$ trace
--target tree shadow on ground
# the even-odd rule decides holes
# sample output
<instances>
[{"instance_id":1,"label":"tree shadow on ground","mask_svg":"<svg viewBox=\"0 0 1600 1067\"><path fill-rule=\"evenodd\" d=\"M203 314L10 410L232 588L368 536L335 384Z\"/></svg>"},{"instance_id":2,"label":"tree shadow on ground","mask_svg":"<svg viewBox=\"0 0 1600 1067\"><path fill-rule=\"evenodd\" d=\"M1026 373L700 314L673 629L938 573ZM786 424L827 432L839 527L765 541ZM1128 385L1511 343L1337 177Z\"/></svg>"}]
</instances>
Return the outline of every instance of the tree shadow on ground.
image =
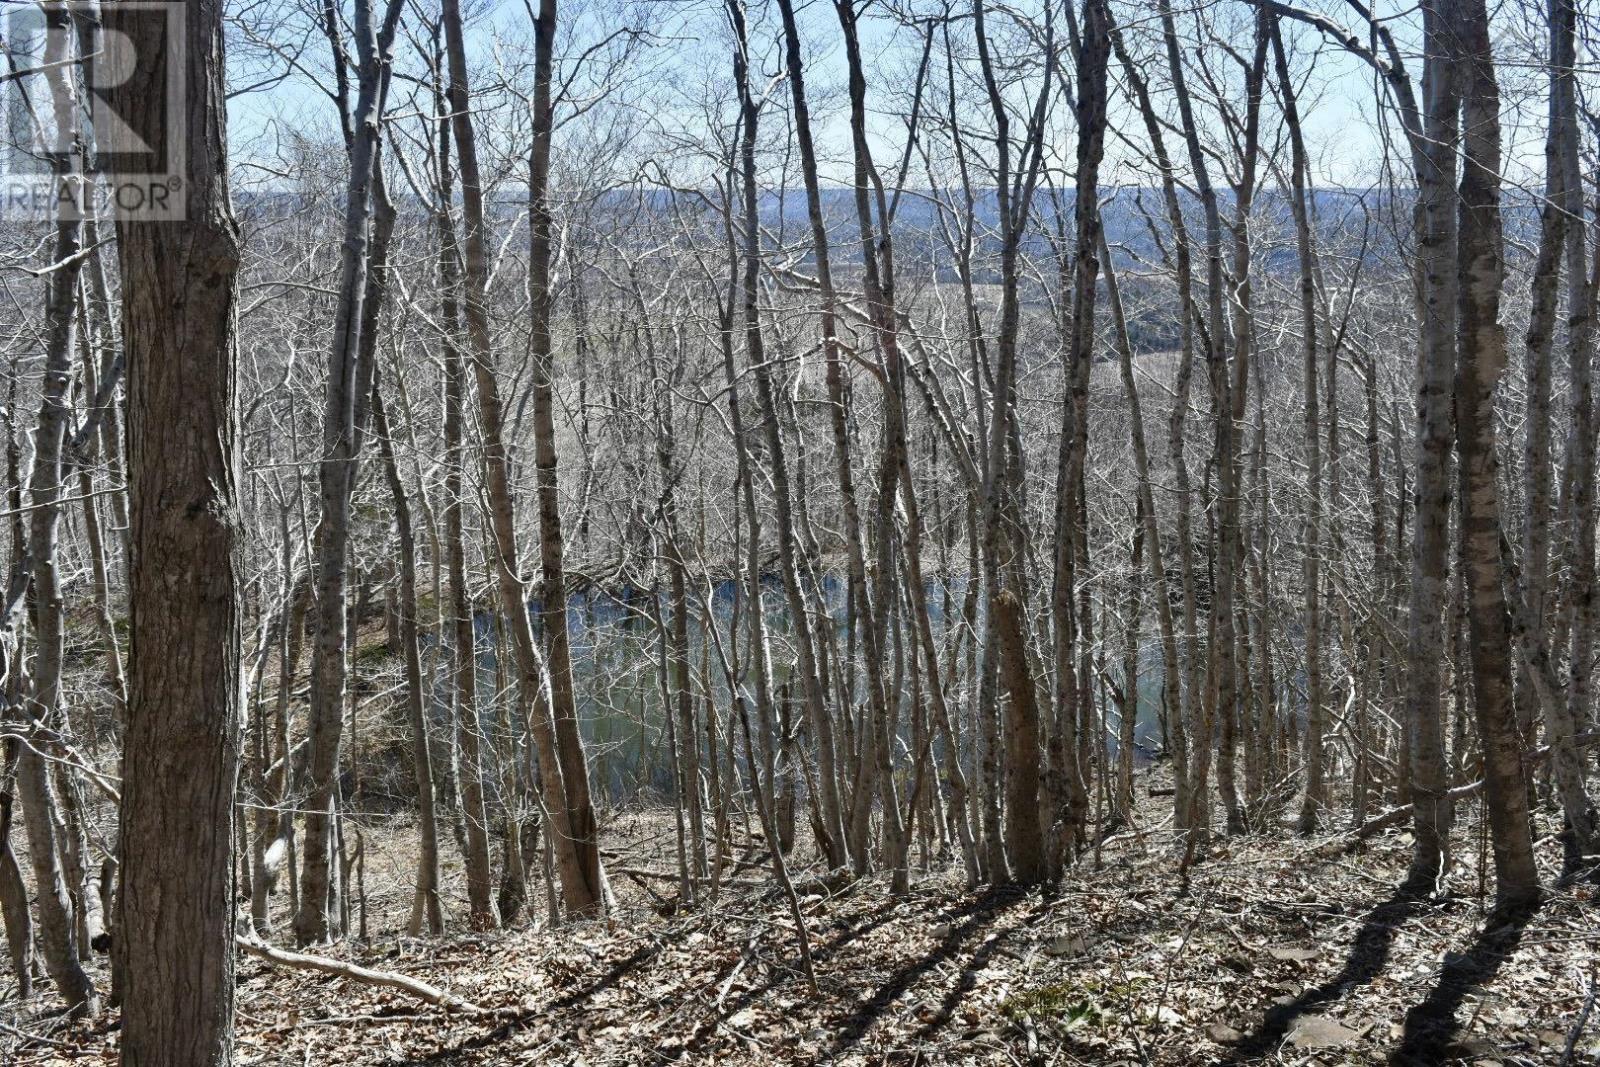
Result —
<instances>
[{"instance_id":1,"label":"tree shadow on ground","mask_svg":"<svg viewBox=\"0 0 1600 1067\"><path fill-rule=\"evenodd\" d=\"M627 956L615 963L593 981L558 998L535 1013L509 1020L485 1032L455 1043L415 1062L419 1064L440 1064L454 1062L464 1054L479 1051L507 1040L517 1031L533 1021L546 1021L561 1012L576 1009L599 993L611 988L655 959L664 947L664 942L652 941L641 945ZM833 935L813 949L814 961L822 963L842 949L892 918L890 910L884 909L865 921L841 923ZM786 968L766 982L729 999L717 1015L719 1019L735 1013L784 982L790 975ZM690 1041L687 1052L704 1047L717 1030L714 1020L700 1028ZM737 965L736 959L728 969Z\"/></svg>"},{"instance_id":2,"label":"tree shadow on ground","mask_svg":"<svg viewBox=\"0 0 1600 1067\"><path fill-rule=\"evenodd\" d=\"M759 1001L762 997L801 974L797 964L792 968L787 966L771 968L767 979L719 1003L713 1016L700 1023L686 1043L685 1052L698 1053L707 1050L717 1034L722 1021ZM836 931L810 947L814 966L819 967L872 931L891 921L895 916L892 908L885 907L863 921L841 920L822 928Z\"/></svg>"},{"instance_id":3,"label":"tree shadow on ground","mask_svg":"<svg viewBox=\"0 0 1600 1067\"><path fill-rule=\"evenodd\" d=\"M987 937L968 960L956 982L951 986L942 1000L937 1015L918 1030L918 1037L924 1039L929 1038L947 1022L958 1004L976 988L977 975L987 966L1002 944L1003 932L996 932Z\"/></svg>"},{"instance_id":4,"label":"tree shadow on ground","mask_svg":"<svg viewBox=\"0 0 1600 1067\"><path fill-rule=\"evenodd\" d=\"M1220 1063L1237 1064L1250 1062L1269 1055L1279 1047L1298 1019L1318 1007L1339 1000L1352 990L1371 982L1385 969L1398 928L1421 908L1420 902L1410 895L1399 893L1369 911L1351 944L1350 953L1339 973L1326 982L1305 991L1289 1003L1277 1005L1268 1010L1261 1026L1238 1040Z\"/></svg>"},{"instance_id":5,"label":"tree shadow on ground","mask_svg":"<svg viewBox=\"0 0 1600 1067\"><path fill-rule=\"evenodd\" d=\"M617 985L630 974L640 969L660 953L661 945L657 942L646 942L611 966L591 983L564 995L537 1012L512 1018L488 1031L466 1039L412 1062L419 1065L451 1062L462 1054L484 1049L504 1041L525 1025L563 1010L574 1008L601 992Z\"/></svg>"},{"instance_id":6,"label":"tree shadow on ground","mask_svg":"<svg viewBox=\"0 0 1600 1067\"><path fill-rule=\"evenodd\" d=\"M1448 954L1438 980L1426 999L1407 1011L1400 1047L1390 1056L1390 1063L1402 1067L1431 1067L1465 1055L1464 1051L1455 1046L1455 1038L1461 1026L1455 1015L1468 996L1488 983L1516 950L1538 906L1531 904L1492 913L1485 926L1465 952Z\"/></svg>"},{"instance_id":7,"label":"tree shadow on ground","mask_svg":"<svg viewBox=\"0 0 1600 1067\"><path fill-rule=\"evenodd\" d=\"M856 1044L895 1001L927 974L958 955L972 938L991 925L1004 913L1026 899L1027 893L1017 888L999 888L945 913L944 917L951 921L951 928L933 949L893 973L864 1000L860 1001L850 1015L838 1022L839 1029L830 1046L830 1056L837 1056ZM923 1027L923 1037L940 1025L955 1003L974 982L976 973L993 954L998 944L998 938L989 938L968 962L954 988L946 996L936 1021Z\"/></svg>"}]
</instances>

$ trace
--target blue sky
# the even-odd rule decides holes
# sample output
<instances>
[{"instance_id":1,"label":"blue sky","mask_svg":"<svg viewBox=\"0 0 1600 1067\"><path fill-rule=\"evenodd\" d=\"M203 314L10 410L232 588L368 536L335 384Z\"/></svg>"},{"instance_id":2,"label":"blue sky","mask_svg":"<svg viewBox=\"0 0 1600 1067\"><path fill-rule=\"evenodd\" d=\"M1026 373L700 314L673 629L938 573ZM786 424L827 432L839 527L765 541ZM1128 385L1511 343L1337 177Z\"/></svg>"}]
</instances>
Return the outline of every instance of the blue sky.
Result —
<instances>
[{"instance_id":1,"label":"blue sky","mask_svg":"<svg viewBox=\"0 0 1600 1067\"><path fill-rule=\"evenodd\" d=\"M730 40L721 6L713 0L570 0L561 6L568 52L576 52L624 25L650 24L654 42L640 53L615 99L652 112L640 127L641 140L622 147L643 155L657 150L659 139L694 139L708 107L731 105ZM1365 64L1303 26L1288 28L1295 68L1306 76L1300 101L1319 184L1364 186L1384 180L1382 123L1393 118L1379 107L1374 74ZM296 75L230 101L230 133L236 160L252 164L240 181L269 181L284 159L282 145L298 134L330 146L338 144L333 104L305 75ZM1543 42L1521 9L1504 4L1497 11L1498 48L1502 49L1508 181L1536 187L1541 180L1543 74L1532 62ZM887 18L880 7L866 9L862 25L876 150L883 159L897 158L902 147L904 90L920 50L919 34ZM819 142L833 181L846 179L847 144L842 103L843 59L837 22L829 0L801 0L802 32L808 37L808 78ZM467 6L475 90L484 90L505 71L515 79L526 65L529 17L523 0L487 0ZM1111 123L1129 142L1108 136L1105 184L1147 181L1147 169L1139 164L1142 124L1126 100L1116 94ZM1250 51L1250 8L1240 0L1209 0L1197 7L1179 5L1180 33L1191 35L1196 9L1220 27L1229 44L1241 54ZM328 63L326 41L305 35L304 17L275 17L236 3L237 13L263 22L280 47L304 39L303 65L325 79ZM1157 85L1165 81L1164 61L1153 51L1154 5L1115 4L1133 47L1151 62L1146 74ZM753 3L750 16L759 73L773 76L781 69L776 2ZM250 84L283 63L252 52L244 33L234 28L230 64L234 86ZM1377 9L1390 23L1416 75L1415 8L1384 0ZM486 124L518 122L516 99L485 96ZM1062 106L1055 127L1058 159L1072 159L1070 113ZM1299 0L1349 25L1346 5L1338 0ZM401 42L399 68L414 74L419 70L409 45ZM775 79L767 85L786 106L786 87ZM1214 45L1207 51L1220 71L1229 67ZM1004 34L1003 19L991 16L997 44ZM1268 113L1267 129L1275 128L1276 115Z\"/></svg>"}]
</instances>

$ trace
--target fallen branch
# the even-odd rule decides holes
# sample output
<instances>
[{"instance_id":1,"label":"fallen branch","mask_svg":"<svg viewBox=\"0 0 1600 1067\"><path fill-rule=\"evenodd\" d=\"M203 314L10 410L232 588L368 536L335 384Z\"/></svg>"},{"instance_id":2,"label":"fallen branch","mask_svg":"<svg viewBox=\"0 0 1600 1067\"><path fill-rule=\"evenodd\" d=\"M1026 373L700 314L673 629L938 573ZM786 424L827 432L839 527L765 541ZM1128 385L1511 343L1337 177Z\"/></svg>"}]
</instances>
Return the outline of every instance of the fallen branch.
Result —
<instances>
[{"instance_id":1,"label":"fallen branch","mask_svg":"<svg viewBox=\"0 0 1600 1067\"><path fill-rule=\"evenodd\" d=\"M449 1011L470 1014L488 1014L487 1010L468 1001L423 982L398 973L374 970L330 958L292 952L274 947L253 938L235 937L238 947L253 955L283 966L331 974L367 984L397 989Z\"/></svg>"},{"instance_id":2,"label":"fallen branch","mask_svg":"<svg viewBox=\"0 0 1600 1067\"><path fill-rule=\"evenodd\" d=\"M839 868L815 876L795 885L795 891L800 896L819 896L830 898L837 896L854 886L858 880L856 874L850 868Z\"/></svg>"},{"instance_id":3,"label":"fallen branch","mask_svg":"<svg viewBox=\"0 0 1600 1067\"><path fill-rule=\"evenodd\" d=\"M28 1044L40 1043L60 1048L73 1048L71 1044L44 1035L34 1034L0 1021L0 1032L9 1033L22 1040L17 1048L25 1048Z\"/></svg>"},{"instance_id":4,"label":"fallen branch","mask_svg":"<svg viewBox=\"0 0 1600 1067\"><path fill-rule=\"evenodd\" d=\"M608 869L615 873L629 877L645 889L644 880L653 880L661 882L679 883L681 875L632 867L613 867ZM734 885L752 888L766 888L771 884L764 880L725 878L721 881L724 886Z\"/></svg>"},{"instance_id":5,"label":"fallen branch","mask_svg":"<svg viewBox=\"0 0 1600 1067\"><path fill-rule=\"evenodd\" d=\"M642 881L647 879L665 882L680 882L681 875L639 868L627 867L612 867L612 871L629 877L637 881Z\"/></svg>"},{"instance_id":6,"label":"fallen branch","mask_svg":"<svg viewBox=\"0 0 1600 1067\"><path fill-rule=\"evenodd\" d=\"M654 878L661 880L680 881L677 876L663 875L657 872L627 868L612 868L615 872L630 878L637 886L652 898L656 912L663 917L669 917L677 913L679 905L678 899L665 897L652 888L647 879Z\"/></svg>"},{"instance_id":7,"label":"fallen branch","mask_svg":"<svg viewBox=\"0 0 1600 1067\"><path fill-rule=\"evenodd\" d=\"M1345 840L1333 843L1332 848L1336 851L1347 850L1385 830L1405 823L1412 817L1413 805L1403 805L1373 817L1349 833ZM1467 799L1482 791L1485 781L1479 780L1449 789L1442 799L1452 802ZM1551 753L1551 746L1546 745L1527 754L1524 759L1524 767L1532 767L1548 759ZM1590 731L1576 736L1573 740L1576 747L1583 748L1600 741L1600 731Z\"/></svg>"},{"instance_id":8,"label":"fallen branch","mask_svg":"<svg viewBox=\"0 0 1600 1067\"><path fill-rule=\"evenodd\" d=\"M338 1027L362 1025L371 1025L375 1026L426 1022L437 1017L426 1014L401 1014L383 1015L379 1014L334 1016L300 1020L296 1022L271 1026L271 1030L279 1032L324 1027Z\"/></svg>"},{"instance_id":9,"label":"fallen branch","mask_svg":"<svg viewBox=\"0 0 1600 1067\"><path fill-rule=\"evenodd\" d=\"M1577 1045L1594 1007L1597 993L1596 973L1591 969L1589 992L1579 1015L1568 1034L1559 1067L1565 1067L1572 1062Z\"/></svg>"}]
</instances>

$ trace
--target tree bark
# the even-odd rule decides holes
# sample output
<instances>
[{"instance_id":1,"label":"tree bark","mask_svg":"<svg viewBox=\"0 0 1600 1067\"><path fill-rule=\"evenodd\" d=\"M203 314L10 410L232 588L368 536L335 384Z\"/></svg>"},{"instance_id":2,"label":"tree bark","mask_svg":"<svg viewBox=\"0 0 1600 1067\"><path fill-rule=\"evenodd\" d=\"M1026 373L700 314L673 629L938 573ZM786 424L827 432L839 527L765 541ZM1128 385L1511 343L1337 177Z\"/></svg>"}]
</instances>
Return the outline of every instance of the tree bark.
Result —
<instances>
[{"instance_id":1,"label":"tree bark","mask_svg":"<svg viewBox=\"0 0 1600 1067\"><path fill-rule=\"evenodd\" d=\"M1560 693L1544 703L1546 736L1552 750L1551 769L1569 835L1566 864L1572 867L1600 847L1600 830L1584 780L1584 762L1574 740L1592 719L1596 579L1595 556L1595 446L1594 359L1596 285L1590 271L1575 87L1575 4L1570 0L1551 0L1552 135L1559 128L1560 207L1551 211L1562 218L1565 251L1569 373L1572 414L1567 446L1567 510L1571 577L1561 619L1570 641L1569 674L1564 701ZM1528 582L1530 619L1544 618L1535 584L1545 575L1537 571ZM1537 565L1534 519L1530 518L1529 565ZM1537 375L1530 373L1530 406L1539 402Z\"/></svg>"},{"instance_id":2,"label":"tree bark","mask_svg":"<svg viewBox=\"0 0 1600 1067\"><path fill-rule=\"evenodd\" d=\"M184 24L186 113L163 116L160 63L143 64L113 92L118 113L146 120L139 128L185 140L184 219L178 222L118 221L117 232L123 290L122 335L128 362L129 492L132 530L130 691L120 811L122 849L115 942L124 1005L120 1047L124 1067L221 1067L232 1057L235 805L239 753L240 561L243 534L236 499L240 460L236 426L234 304L239 242L227 187L222 5L211 0L190 0ZM107 26L131 39L139 55L162 54L165 25L111 6Z\"/></svg>"},{"instance_id":3,"label":"tree bark","mask_svg":"<svg viewBox=\"0 0 1600 1067\"><path fill-rule=\"evenodd\" d=\"M420 931L425 917L430 932L436 935L443 932L443 915L439 892L439 865L432 761L428 738L423 677L417 619L416 545L408 497L399 473L389 421L376 377L372 400L374 429L393 503L398 544L399 596L399 643L406 679L406 710L412 734L414 777L418 796L419 824L419 849L414 903L408 931L415 937ZM389 231L393 229L395 212L385 196L379 202L374 242L387 246ZM386 286L387 262L381 259L376 264L374 292L370 295L375 307L381 307Z\"/></svg>"},{"instance_id":4,"label":"tree bark","mask_svg":"<svg viewBox=\"0 0 1600 1067\"><path fill-rule=\"evenodd\" d=\"M1420 280L1419 355L1412 574L1408 623L1406 716L1415 822L1413 859L1404 884L1410 892L1431 892L1442 875L1453 813L1448 796L1441 697L1444 654L1442 615L1445 600L1449 533L1449 470L1452 429L1451 385L1455 360L1456 280L1455 153L1459 138L1460 101L1455 61L1449 52L1448 4L1432 0L1423 7L1425 46L1423 85L1425 126L1418 166L1419 198L1417 218Z\"/></svg>"},{"instance_id":5,"label":"tree bark","mask_svg":"<svg viewBox=\"0 0 1600 1067\"><path fill-rule=\"evenodd\" d=\"M1076 603L1079 557L1087 557L1087 510L1083 507L1088 443L1088 394L1100 260L1099 167L1104 154L1111 15L1105 0L1085 0L1077 62L1076 107L1077 147L1076 185L1073 207L1075 238L1071 280L1071 315L1063 366L1066 402L1063 406L1055 515L1055 552L1051 606L1055 676L1054 722L1049 735L1047 782L1054 823L1050 828L1049 864L1054 873L1062 870L1083 835L1088 806L1078 727L1081 679L1074 662L1083 641Z\"/></svg>"},{"instance_id":6,"label":"tree bark","mask_svg":"<svg viewBox=\"0 0 1600 1067\"><path fill-rule=\"evenodd\" d=\"M1475 718L1482 747L1487 811L1493 840L1497 904L1511 909L1536 903L1540 892L1522 757L1523 744L1512 700L1511 640L1500 545L1503 534L1499 493L1494 402L1507 357L1505 333L1500 321L1500 294L1504 276L1500 204L1501 135L1499 90L1492 56L1488 14L1484 0L1462 0L1456 8L1453 41L1458 48L1462 82L1463 161L1460 187L1458 361L1456 388L1458 472L1461 513L1459 553L1467 590Z\"/></svg>"},{"instance_id":7,"label":"tree bark","mask_svg":"<svg viewBox=\"0 0 1600 1067\"><path fill-rule=\"evenodd\" d=\"M563 534L559 503L550 322L551 215L548 200L550 157L554 120L551 87L554 74L554 42L557 26L557 0L541 0L535 21L535 82L532 106L532 139L529 157L529 310L535 467L542 571L541 628L548 650L547 663L557 752L561 765L573 852L592 903L580 910L596 911L604 905L596 822L591 797L586 755L578 726L568 628Z\"/></svg>"},{"instance_id":8,"label":"tree bark","mask_svg":"<svg viewBox=\"0 0 1600 1067\"><path fill-rule=\"evenodd\" d=\"M38 727L61 729L64 721L62 690L66 634L59 536L66 465L65 448L77 330L76 295L81 258L81 218L73 205L81 175L83 146L75 109L77 91L70 75L57 68L50 73L56 129L73 132L70 146L52 160L59 205L53 251L56 263L46 288L44 372L29 491L28 533L32 583L29 604L36 632L37 649L31 687L24 706L28 718ZM45 967L74 1018L98 1013L99 999L91 981L80 965L77 917L62 860L68 847L58 823L60 801L44 756L34 744L24 744L20 753L18 781L39 909L38 940ZM62 8L45 13L50 32L45 58L52 63L69 63L69 14Z\"/></svg>"},{"instance_id":9,"label":"tree bark","mask_svg":"<svg viewBox=\"0 0 1600 1067\"><path fill-rule=\"evenodd\" d=\"M1307 468L1307 483L1303 564L1304 635L1306 662L1307 711L1305 791L1296 829L1306 835L1318 830L1327 801L1323 744L1326 727L1326 695L1324 690L1321 591L1323 472L1321 441L1320 386L1314 252L1308 205L1308 162L1295 91L1277 20L1273 19L1272 39L1275 67L1292 150L1291 199L1299 273L1298 290L1303 352L1304 432Z\"/></svg>"}]
</instances>

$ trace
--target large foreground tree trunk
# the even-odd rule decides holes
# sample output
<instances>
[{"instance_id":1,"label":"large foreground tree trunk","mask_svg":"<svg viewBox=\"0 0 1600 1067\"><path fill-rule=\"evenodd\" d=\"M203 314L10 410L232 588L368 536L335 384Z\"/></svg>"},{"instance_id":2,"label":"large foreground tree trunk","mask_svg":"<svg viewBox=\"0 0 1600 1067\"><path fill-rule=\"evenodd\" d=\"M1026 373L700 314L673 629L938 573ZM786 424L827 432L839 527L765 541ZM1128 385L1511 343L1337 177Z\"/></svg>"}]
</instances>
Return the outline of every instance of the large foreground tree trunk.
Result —
<instances>
[{"instance_id":1,"label":"large foreground tree trunk","mask_svg":"<svg viewBox=\"0 0 1600 1067\"><path fill-rule=\"evenodd\" d=\"M160 111L162 66L141 64L116 93L119 113L144 119L142 129L185 142L185 219L177 222L119 221L117 228L123 291L122 331L128 359L129 475L132 532L130 697L120 815L123 851L115 945L125 986L120 1058L126 1067L213 1067L231 1062L234 991L233 966L235 794L239 751L239 521L235 497L239 466L233 313L239 242L226 186L222 6L217 0L190 0L184 30L187 113L168 117ZM109 25L132 39L140 55L162 53L164 25L143 12L108 9Z\"/></svg>"}]
</instances>

